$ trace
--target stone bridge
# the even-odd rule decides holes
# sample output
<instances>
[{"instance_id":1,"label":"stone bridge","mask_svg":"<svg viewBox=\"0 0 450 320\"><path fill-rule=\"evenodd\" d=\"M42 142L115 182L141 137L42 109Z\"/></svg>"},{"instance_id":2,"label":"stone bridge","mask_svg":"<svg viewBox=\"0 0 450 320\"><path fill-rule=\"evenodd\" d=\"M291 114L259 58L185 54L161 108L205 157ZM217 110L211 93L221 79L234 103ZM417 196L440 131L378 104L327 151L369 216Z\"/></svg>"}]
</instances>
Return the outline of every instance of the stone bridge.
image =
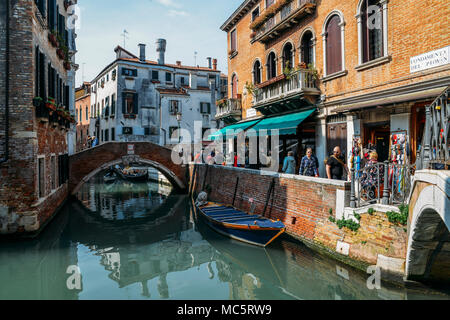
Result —
<instances>
[{"instance_id":1,"label":"stone bridge","mask_svg":"<svg viewBox=\"0 0 450 320\"><path fill-rule=\"evenodd\" d=\"M428 170L423 170L415 172L414 183L411 194L408 227L408 246L406 264L406 278L412 280L425 280L437 282L450 282L450 178L450 171Z\"/></svg>"},{"instance_id":2,"label":"stone bridge","mask_svg":"<svg viewBox=\"0 0 450 320\"><path fill-rule=\"evenodd\" d=\"M130 163L134 163L138 162L153 167L158 170L171 182L174 187L180 191L186 190L188 182L186 166L175 164L172 160L172 150L149 142L108 142L93 148L88 149L69 156L69 171L70 169L69 190L70 194L76 194L84 183L101 171L117 164Z\"/></svg>"}]
</instances>

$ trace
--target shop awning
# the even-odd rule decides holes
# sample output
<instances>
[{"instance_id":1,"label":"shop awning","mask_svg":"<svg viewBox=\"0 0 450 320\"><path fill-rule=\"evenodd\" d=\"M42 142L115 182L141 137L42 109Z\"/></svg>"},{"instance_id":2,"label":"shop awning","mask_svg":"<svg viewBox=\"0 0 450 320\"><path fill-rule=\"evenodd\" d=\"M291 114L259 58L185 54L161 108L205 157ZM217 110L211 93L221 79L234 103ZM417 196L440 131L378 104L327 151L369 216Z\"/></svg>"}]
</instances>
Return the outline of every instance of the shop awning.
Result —
<instances>
[{"instance_id":1,"label":"shop awning","mask_svg":"<svg viewBox=\"0 0 450 320\"><path fill-rule=\"evenodd\" d=\"M405 102L424 99L431 98L437 98L447 87L440 87L434 89L424 90L406 94L395 95L393 96L380 98L352 104L348 104L342 105L334 109L333 112L339 113L353 111L366 108Z\"/></svg>"},{"instance_id":2,"label":"shop awning","mask_svg":"<svg viewBox=\"0 0 450 320\"><path fill-rule=\"evenodd\" d=\"M221 134L225 139L228 130L233 130L234 132L238 133L244 131L260 121L261 121L261 119L257 119L257 120L242 122L231 125L223 128L212 134L208 137L208 140L212 141L216 140ZM235 132L237 131L239 131L239 132Z\"/></svg>"},{"instance_id":3,"label":"shop awning","mask_svg":"<svg viewBox=\"0 0 450 320\"><path fill-rule=\"evenodd\" d=\"M270 135L272 130L278 130L280 136L281 135L296 134L297 126L301 123L307 118L314 112L316 111L316 107L305 111L283 115L274 117L266 118L262 120L247 132L247 136L252 136L259 135L261 130L267 130L267 134Z\"/></svg>"}]
</instances>

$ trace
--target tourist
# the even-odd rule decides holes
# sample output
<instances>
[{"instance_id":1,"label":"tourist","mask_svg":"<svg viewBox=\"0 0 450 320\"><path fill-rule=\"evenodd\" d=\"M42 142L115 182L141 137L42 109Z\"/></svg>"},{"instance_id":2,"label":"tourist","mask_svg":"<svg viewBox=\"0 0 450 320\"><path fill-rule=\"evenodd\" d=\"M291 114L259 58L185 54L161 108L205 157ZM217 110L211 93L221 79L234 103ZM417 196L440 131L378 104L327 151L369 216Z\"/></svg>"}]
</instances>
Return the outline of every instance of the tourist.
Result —
<instances>
[{"instance_id":1,"label":"tourist","mask_svg":"<svg viewBox=\"0 0 450 320\"><path fill-rule=\"evenodd\" d=\"M344 169L346 172L348 177L350 176L349 173L347 166L345 163L345 160L341 154L341 150L339 146L336 146L333 151L333 155L331 155L328 159L326 166L326 171L328 179L341 180L343 180Z\"/></svg>"},{"instance_id":2,"label":"tourist","mask_svg":"<svg viewBox=\"0 0 450 320\"><path fill-rule=\"evenodd\" d=\"M384 180L384 164L378 165L378 154L375 150L369 154L369 159L366 163L361 177L362 193L365 200L371 199L375 199L376 197L381 195L382 190L378 190L380 186L383 186Z\"/></svg>"},{"instance_id":3,"label":"tourist","mask_svg":"<svg viewBox=\"0 0 450 320\"><path fill-rule=\"evenodd\" d=\"M317 165L317 159L313 156L312 152L312 148L307 148L306 153L306 155L302 158L300 167L299 172L300 175L306 176L310 176L319 177L319 175Z\"/></svg>"},{"instance_id":4,"label":"tourist","mask_svg":"<svg viewBox=\"0 0 450 320\"><path fill-rule=\"evenodd\" d=\"M283 165L282 172L289 174L295 174L295 170L296 164L295 158L293 157L294 153L291 151L289 151L287 157L285 157Z\"/></svg>"}]
</instances>

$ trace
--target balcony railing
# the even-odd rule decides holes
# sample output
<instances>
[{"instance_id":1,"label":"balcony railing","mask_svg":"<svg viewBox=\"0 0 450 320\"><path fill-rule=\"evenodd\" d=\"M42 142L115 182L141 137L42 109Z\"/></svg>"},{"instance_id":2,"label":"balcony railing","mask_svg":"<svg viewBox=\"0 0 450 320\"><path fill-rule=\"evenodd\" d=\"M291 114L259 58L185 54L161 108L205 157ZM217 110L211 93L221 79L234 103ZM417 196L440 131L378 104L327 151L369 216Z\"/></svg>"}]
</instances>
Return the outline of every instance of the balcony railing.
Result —
<instances>
[{"instance_id":1,"label":"balcony railing","mask_svg":"<svg viewBox=\"0 0 450 320\"><path fill-rule=\"evenodd\" d=\"M281 8L273 17L269 18L259 27L255 30L255 36L253 37L253 41L257 41L266 42L273 38L277 34L286 29L299 22L302 17L309 14L312 14L315 8L316 4L316 0L295 0L288 3ZM262 15L265 13L263 11Z\"/></svg>"},{"instance_id":2,"label":"balcony railing","mask_svg":"<svg viewBox=\"0 0 450 320\"><path fill-rule=\"evenodd\" d=\"M317 87L315 78L311 72L307 70L299 70L287 75L283 75L265 82L257 86L258 88L254 96L253 103L254 107L258 105L267 103L297 95L302 93L309 92L315 94L321 94Z\"/></svg>"},{"instance_id":3,"label":"balcony railing","mask_svg":"<svg viewBox=\"0 0 450 320\"><path fill-rule=\"evenodd\" d=\"M226 100L221 104L217 106L216 117L216 119L220 119L228 117L239 117L242 115L242 111L241 100L239 99L229 99L227 100Z\"/></svg>"}]
</instances>

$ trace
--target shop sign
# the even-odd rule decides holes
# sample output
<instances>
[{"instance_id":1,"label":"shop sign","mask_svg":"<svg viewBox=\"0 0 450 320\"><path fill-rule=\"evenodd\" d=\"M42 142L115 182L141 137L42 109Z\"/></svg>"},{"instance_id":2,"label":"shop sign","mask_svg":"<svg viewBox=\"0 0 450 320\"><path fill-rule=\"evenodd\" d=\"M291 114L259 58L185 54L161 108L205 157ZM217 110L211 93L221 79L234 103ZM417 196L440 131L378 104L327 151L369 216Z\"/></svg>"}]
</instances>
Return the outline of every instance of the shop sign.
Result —
<instances>
[{"instance_id":1,"label":"shop sign","mask_svg":"<svg viewBox=\"0 0 450 320\"><path fill-rule=\"evenodd\" d=\"M445 65L450 63L450 46L444 47L446 48L439 49L423 54L410 58L410 72L412 73L422 71L428 69Z\"/></svg>"},{"instance_id":2,"label":"shop sign","mask_svg":"<svg viewBox=\"0 0 450 320\"><path fill-rule=\"evenodd\" d=\"M130 155L134 155L134 144L128 144L128 154Z\"/></svg>"},{"instance_id":3,"label":"shop sign","mask_svg":"<svg viewBox=\"0 0 450 320\"><path fill-rule=\"evenodd\" d=\"M256 116L257 114L256 110L254 108L250 108L246 110L246 117L248 118Z\"/></svg>"}]
</instances>

